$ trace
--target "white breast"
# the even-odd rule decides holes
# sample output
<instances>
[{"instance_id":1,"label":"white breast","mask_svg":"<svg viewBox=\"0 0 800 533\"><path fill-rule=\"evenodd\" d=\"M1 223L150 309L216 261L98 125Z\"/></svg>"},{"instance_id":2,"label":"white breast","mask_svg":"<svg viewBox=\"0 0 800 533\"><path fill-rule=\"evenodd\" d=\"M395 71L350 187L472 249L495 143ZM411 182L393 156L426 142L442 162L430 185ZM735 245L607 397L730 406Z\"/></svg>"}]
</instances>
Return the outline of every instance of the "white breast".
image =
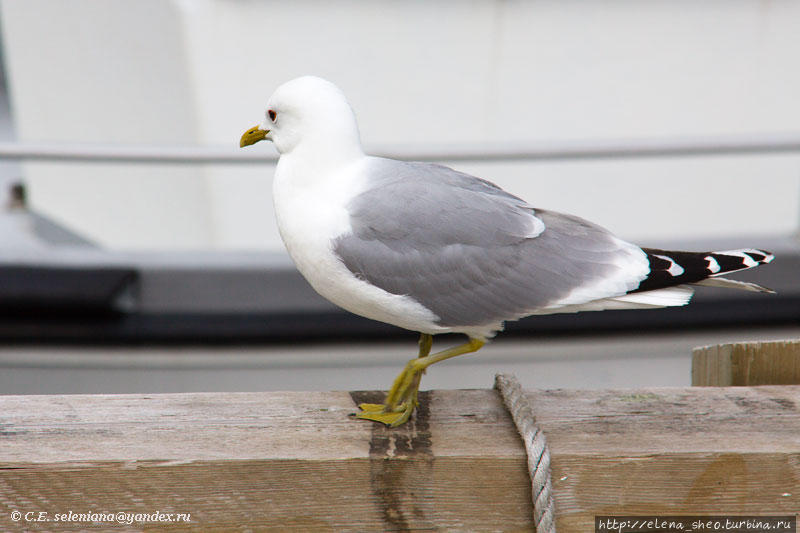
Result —
<instances>
[{"instance_id":1,"label":"white breast","mask_svg":"<svg viewBox=\"0 0 800 533\"><path fill-rule=\"evenodd\" d=\"M284 154L276 170L273 192L278 228L288 251L299 271L318 293L335 304L353 313L415 331L438 333L449 330L436 325L436 315L409 297L391 294L356 277L333 252L332 245L337 236L352 232L347 205L352 198L366 187L365 168L369 163L369 158L363 158L333 174L321 172L317 169L299 168Z\"/></svg>"}]
</instances>

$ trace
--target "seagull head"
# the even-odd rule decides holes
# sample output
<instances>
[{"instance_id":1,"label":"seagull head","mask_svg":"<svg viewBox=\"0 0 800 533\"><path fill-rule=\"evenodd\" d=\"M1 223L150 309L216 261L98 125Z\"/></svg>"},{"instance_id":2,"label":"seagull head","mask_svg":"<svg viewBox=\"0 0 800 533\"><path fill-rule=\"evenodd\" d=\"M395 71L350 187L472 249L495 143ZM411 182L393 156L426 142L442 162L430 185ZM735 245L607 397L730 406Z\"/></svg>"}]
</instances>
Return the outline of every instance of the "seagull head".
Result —
<instances>
[{"instance_id":1,"label":"seagull head","mask_svg":"<svg viewBox=\"0 0 800 533\"><path fill-rule=\"evenodd\" d=\"M315 76L304 76L285 83L278 88L269 99L263 123L248 130L241 136L240 147L244 147L266 139L272 141L281 155L290 153L301 147L316 152L334 150L347 152L355 148L361 154L360 138L355 116L342 91L331 82Z\"/></svg>"}]
</instances>

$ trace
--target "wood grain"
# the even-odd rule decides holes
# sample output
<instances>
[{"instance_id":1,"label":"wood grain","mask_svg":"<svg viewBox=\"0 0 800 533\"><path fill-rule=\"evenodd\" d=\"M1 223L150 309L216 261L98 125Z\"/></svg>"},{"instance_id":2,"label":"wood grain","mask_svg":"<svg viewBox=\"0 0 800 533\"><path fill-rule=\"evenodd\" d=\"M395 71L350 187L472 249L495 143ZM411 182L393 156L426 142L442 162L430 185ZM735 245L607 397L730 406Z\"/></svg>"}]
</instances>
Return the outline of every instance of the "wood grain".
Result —
<instances>
[{"instance_id":1,"label":"wood grain","mask_svg":"<svg viewBox=\"0 0 800 533\"><path fill-rule=\"evenodd\" d=\"M783 341L751 342L707 346L694 349L692 360L692 386L739 386L800 384L800 340L781 340Z\"/></svg>"},{"instance_id":2,"label":"wood grain","mask_svg":"<svg viewBox=\"0 0 800 533\"><path fill-rule=\"evenodd\" d=\"M191 513L192 524L114 526L112 530L293 531L394 531L413 530L480 531L532 531L530 489L523 447L496 393L486 390L423 392L421 410L408 426L393 429L349 418L357 402L381 397L375 392L235 393L135 395L0 396L0 530L37 530L33 525L10 521L10 511L84 512L109 511ZM559 531L590 531L596 514L794 513L800 506L800 386L767 386L584 391L544 390L527 391L551 448ZM85 523L58 529L70 531L93 529ZM107 523L94 529L112 529Z\"/></svg>"}]
</instances>

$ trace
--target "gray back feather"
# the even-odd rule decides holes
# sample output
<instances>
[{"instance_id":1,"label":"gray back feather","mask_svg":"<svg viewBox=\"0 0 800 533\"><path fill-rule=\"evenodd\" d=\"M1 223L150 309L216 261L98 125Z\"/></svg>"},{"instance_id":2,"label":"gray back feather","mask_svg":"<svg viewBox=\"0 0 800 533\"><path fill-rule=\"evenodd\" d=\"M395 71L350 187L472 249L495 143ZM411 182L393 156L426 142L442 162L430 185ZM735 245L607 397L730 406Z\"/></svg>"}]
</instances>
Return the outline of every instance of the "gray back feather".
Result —
<instances>
[{"instance_id":1,"label":"gray back feather","mask_svg":"<svg viewBox=\"0 0 800 533\"><path fill-rule=\"evenodd\" d=\"M370 188L352 200L348 207L353 232L339 237L334 244L334 251L354 275L391 293L410 296L436 314L440 325L448 327L485 325L523 316L559 301L577 287L613 273L618 267L613 264L620 246L606 230L576 217L535 209L528 204L491 183L438 165L377 159L370 173ZM545 232L537 236L537 218L546 226Z\"/></svg>"}]
</instances>

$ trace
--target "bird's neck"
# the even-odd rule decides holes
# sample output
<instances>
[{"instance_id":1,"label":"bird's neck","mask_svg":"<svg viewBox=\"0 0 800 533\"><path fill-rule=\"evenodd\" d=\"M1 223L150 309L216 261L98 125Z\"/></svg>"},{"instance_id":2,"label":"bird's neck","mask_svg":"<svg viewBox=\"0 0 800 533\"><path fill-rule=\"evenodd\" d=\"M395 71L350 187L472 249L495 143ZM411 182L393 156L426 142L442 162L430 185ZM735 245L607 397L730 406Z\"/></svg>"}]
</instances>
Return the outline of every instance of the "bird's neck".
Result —
<instances>
[{"instance_id":1,"label":"bird's neck","mask_svg":"<svg viewBox=\"0 0 800 533\"><path fill-rule=\"evenodd\" d=\"M327 139L319 139L314 142L299 143L294 149L281 155L278 165L281 174L290 175L296 186L305 184L312 185L316 182L362 160L365 156L360 144L357 139L353 142L348 142L340 138L331 138Z\"/></svg>"}]
</instances>

